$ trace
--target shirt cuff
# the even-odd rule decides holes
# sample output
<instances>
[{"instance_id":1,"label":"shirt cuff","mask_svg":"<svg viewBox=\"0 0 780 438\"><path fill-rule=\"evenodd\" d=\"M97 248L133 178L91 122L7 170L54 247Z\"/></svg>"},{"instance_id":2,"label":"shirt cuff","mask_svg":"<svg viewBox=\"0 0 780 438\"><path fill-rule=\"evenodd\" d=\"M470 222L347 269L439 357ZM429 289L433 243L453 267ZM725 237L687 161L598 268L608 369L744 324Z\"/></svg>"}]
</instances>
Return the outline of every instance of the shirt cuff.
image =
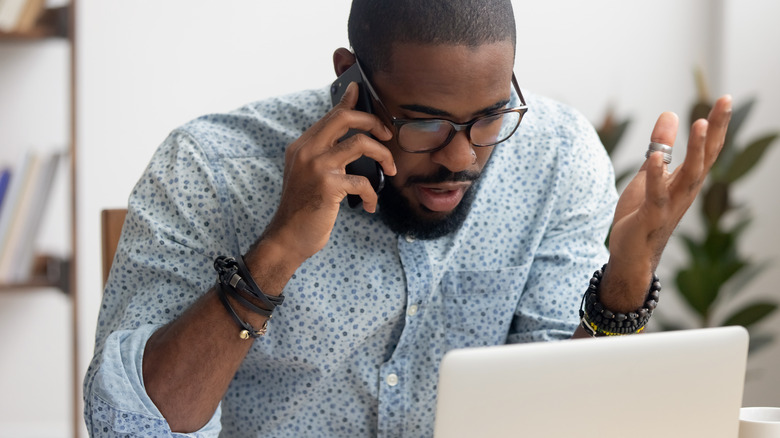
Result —
<instances>
[{"instance_id":1,"label":"shirt cuff","mask_svg":"<svg viewBox=\"0 0 780 438\"><path fill-rule=\"evenodd\" d=\"M187 434L172 433L165 419L145 391L142 372L143 352L148 339L161 325L144 325L135 330L125 330L113 332L106 340L101 354L102 358L100 368L95 374L91 394L91 402L87 405L91 411L85 414L92 416L93 432L102 436L126 435L188 437L217 437L220 431L221 403L207 424L201 430Z\"/></svg>"}]
</instances>

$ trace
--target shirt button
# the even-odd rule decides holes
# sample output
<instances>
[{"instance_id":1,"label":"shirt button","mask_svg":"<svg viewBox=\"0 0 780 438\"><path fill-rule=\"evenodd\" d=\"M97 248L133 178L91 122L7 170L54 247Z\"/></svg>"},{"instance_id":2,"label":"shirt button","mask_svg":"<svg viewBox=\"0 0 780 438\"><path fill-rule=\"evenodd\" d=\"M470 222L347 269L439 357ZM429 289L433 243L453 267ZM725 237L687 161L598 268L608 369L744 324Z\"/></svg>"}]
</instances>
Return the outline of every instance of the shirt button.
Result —
<instances>
[{"instance_id":1,"label":"shirt button","mask_svg":"<svg viewBox=\"0 0 780 438\"><path fill-rule=\"evenodd\" d=\"M416 240L415 239L412 235L407 235L406 234L405 239L408 243L412 243Z\"/></svg>"},{"instance_id":2,"label":"shirt button","mask_svg":"<svg viewBox=\"0 0 780 438\"><path fill-rule=\"evenodd\" d=\"M397 385L398 383L398 376L395 374L389 374L386 379L386 383L390 386L392 387Z\"/></svg>"},{"instance_id":3,"label":"shirt button","mask_svg":"<svg viewBox=\"0 0 780 438\"><path fill-rule=\"evenodd\" d=\"M415 316L418 310L418 306L416 305L411 305L408 310L407 313L409 316Z\"/></svg>"}]
</instances>

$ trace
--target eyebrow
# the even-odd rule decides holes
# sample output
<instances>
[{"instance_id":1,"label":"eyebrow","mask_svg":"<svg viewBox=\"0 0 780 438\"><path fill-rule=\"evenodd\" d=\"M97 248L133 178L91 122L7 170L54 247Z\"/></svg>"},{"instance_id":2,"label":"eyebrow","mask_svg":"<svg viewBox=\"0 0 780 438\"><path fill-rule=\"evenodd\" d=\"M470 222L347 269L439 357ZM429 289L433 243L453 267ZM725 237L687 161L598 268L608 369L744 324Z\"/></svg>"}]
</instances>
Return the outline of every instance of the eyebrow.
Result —
<instances>
[{"instance_id":1,"label":"eyebrow","mask_svg":"<svg viewBox=\"0 0 780 438\"><path fill-rule=\"evenodd\" d=\"M436 117L451 118L455 117L450 113L443 110L423 105L415 104L405 104L400 106L400 108L415 112L421 113ZM507 99L498 102L488 107L481 109L473 114L475 117L487 114L493 111L499 110L508 104L511 100Z\"/></svg>"}]
</instances>

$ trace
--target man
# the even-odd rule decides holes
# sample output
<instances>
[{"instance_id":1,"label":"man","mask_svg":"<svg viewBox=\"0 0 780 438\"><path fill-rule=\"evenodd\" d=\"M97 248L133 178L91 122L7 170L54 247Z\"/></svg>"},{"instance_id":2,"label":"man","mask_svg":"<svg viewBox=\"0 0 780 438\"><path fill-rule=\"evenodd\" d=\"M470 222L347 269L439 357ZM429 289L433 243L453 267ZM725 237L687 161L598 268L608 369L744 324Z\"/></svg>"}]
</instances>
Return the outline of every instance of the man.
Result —
<instances>
[{"instance_id":1,"label":"man","mask_svg":"<svg viewBox=\"0 0 780 438\"><path fill-rule=\"evenodd\" d=\"M229 114L205 116L173 132L158 150L130 198L129 213L101 310L94 358L85 381L85 417L94 436L169 436L175 432L204 436L345 436L431 436L438 364L445 352L458 347L549 340L588 335L580 325L579 306L592 272L608 260L603 276L597 277L599 306L627 316L645 306L653 273L669 235L697 193L722 144L730 112L730 99L719 99L709 119L694 123L685 162L669 174L662 154L652 154L617 203L611 166L590 124L571 110L541 97L528 96L527 109L513 82L515 25L509 0L411 1L353 1L348 33L355 53L340 48L333 56L337 76L359 63L374 114L354 110L360 92L353 83L332 110L328 88L253 104ZM345 166L363 155L377 161L388 179L378 196L365 177L345 173ZM674 144L677 118L665 112L650 135L653 143ZM614 214L609 256L601 244ZM345 196L358 194L362 208L346 207ZM350 129L367 133L344 138Z\"/></svg>"}]
</instances>

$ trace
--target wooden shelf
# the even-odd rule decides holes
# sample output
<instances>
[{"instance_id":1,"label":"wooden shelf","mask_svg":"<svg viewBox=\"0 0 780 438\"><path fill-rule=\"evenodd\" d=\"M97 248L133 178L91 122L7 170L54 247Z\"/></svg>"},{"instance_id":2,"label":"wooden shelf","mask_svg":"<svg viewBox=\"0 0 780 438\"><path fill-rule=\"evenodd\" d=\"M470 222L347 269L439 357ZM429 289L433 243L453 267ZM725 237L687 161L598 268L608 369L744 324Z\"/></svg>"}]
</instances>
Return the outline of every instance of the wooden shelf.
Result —
<instances>
[{"instance_id":1,"label":"wooden shelf","mask_svg":"<svg viewBox=\"0 0 780 438\"><path fill-rule=\"evenodd\" d=\"M53 38L68 38L69 9L67 5L62 7L48 9L44 12L34 28L25 32L11 32L13 33L0 32L0 42L23 41L32 41L43 40Z\"/></svg>"},{"instance_id":2,"label":"wooden shelf","mask_svg":"<svg viewBox=\"0 0 780 438\"><path fill-rule=\"evenodd\" d=\"M26 32L4 33L0 32L0 44L34 44L61 39L70 46L66 69L69 77L68 89L70 134L68 139L70 160L69 202L71 222L69 235L72 247L68 258L64 260L53 257L38 257L30 280L16 284L0 284L0 293L22 290L26 293L33 293L37 290L56 288L64 292L72 304L70 312L72 317L71 331L72 341L72 392L73 398L72 421L72 437L78 438L82 435L81 431L83 422L80 393L83 375L79 365L79 336L78 291L76 263L78 259L76 194L77 180L77 122L76 89L77 79L76 62L77 56L75 19L78 0L68 0L68 4L62 7L48 8L43 12L33 28ZM6 67L0 61L0 68Z\"/></svg>"},{"instance_id":3,"label":"wooden shelf","mask_svg":"<svg viewBox=\"0 0 780 438\"><path fill-rule=\"evenodd\" d=\"M56 288L68 295L70 288L70 261L51 256L42 255L37 257L34 263L33 273L30 279L26 281L17 283L0 283L0 292L5 292L19 290L47 288Z\"/></svg>"}]
</instances>

